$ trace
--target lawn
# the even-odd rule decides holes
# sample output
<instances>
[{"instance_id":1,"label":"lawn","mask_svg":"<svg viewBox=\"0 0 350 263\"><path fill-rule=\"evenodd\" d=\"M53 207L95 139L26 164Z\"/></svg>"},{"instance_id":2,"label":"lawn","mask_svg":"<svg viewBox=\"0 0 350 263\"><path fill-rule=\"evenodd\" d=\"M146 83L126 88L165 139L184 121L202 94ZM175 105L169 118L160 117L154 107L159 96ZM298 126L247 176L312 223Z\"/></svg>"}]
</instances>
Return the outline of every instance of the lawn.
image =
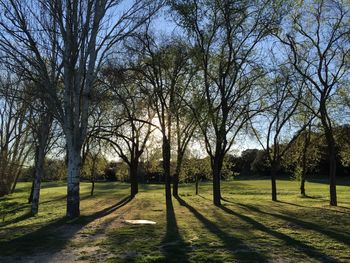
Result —
<instances>
[{"instance_id":1,"label":"lawn","mask_svg":"<svg viewBox=\"0 0 350 263\"><path fill-rule=\"evenodd\" d=\"M270 182L266 180L236 180L222 183L223 203L222 207L215 207L211 200L211 183L200 184L200 195L195 195L194 185L181 185L179 198L166 203L162 185L141 185L139 194L133 199L128 198L129 185L120 183L97 183L94 197L89 196L90 184L81 183L81 217L74 220L65 219L65 196L66 188L64 183L43 183L39 215L32 217L28 215L29 207L26 203L30 187L30 183L20 183L15 193L0 200L0 262L186 262L350 262L350 186L342 185L338 187L338 207L329 207L328 202L328 185L324 183L306 183L308 198L299 197L297 181L278 180L279 202L270 202ZM145 219L155 221L157 225L131 225L123 222L128 219Z\"/></svg>"}]
</instances>

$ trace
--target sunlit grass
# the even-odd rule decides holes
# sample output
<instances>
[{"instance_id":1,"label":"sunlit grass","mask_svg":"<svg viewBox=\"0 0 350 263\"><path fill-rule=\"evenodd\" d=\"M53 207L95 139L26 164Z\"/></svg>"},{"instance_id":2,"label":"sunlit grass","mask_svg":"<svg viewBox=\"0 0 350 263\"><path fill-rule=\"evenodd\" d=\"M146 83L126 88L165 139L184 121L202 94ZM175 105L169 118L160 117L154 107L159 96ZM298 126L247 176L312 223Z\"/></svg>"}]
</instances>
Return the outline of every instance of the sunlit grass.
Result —
<instances>
[{"instance_id":1,"label":"sunlit grass","mask_svg":"<svg viewBox=\"0 0 350 263\"><path fill-rule=\"evenodd\" d=\"M81 219L70 221L64 218L66 188L64 183L44 183L39 214L34 217L26 216L29 210L27 202L30 187L29 183L20 183L15 194L0 199L1 215L5 214L4 219L0 218L0 255L18 259L39 254L51 254L70 249L75 251L76 258L85 261L134 262L253 262L350 262L350 186L338 186L338 207L329 207L328 202L328 185L324 183L306 183L308 197L300 197L298 181L278 180L279 202L270 201L270 180L236 180L222 183L223 203L222 207L213 206L211 182L201 183L199 195L195 195L194 184L181 185L179 199L174 199L166 205L163 185L140 185L140 192L135 199L119 202L129 194L129 185L118 183L97 183L95 196L89 197L90 183L81 183ZM145 219L156 221L157 225L129 225L122 222L126 219Z\"/></svg>"}]
</instances>

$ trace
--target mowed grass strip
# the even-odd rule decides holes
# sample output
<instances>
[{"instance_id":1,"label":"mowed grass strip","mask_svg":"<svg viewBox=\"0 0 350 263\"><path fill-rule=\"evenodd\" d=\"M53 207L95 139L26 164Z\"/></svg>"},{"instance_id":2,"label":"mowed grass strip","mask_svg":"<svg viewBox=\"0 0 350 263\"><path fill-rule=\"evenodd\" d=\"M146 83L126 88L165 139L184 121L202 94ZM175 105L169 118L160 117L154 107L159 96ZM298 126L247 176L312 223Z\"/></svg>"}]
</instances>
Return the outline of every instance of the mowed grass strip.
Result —
<instances>
[{"instance_id":1,"label":"mowed grass strip","mask_svg":"<svg viewBox=\"0 0 350 263\"><path fill-rule=\"evenodd\" d=\"M100 261L115 262L350 262L350 188L346 182L338 187L338 207L329 207L328 202L328 185L324 183L306 183L308 198L299 196L298 181L278 180L279 202L270 202L270 180L236 180L222 183L223 202L221 207L215 207L212 203L212 191L210 182L200 184L200 195L195 195L194 184L185 184L180 186L180 197L166 202L162 185L141 185L139 194L132 200L128 200L129 185L121 183L97 183L95 195L89 197L90 183L81 183L81 218L71 221L65 218L65 198L66 188L64 183L43 183L39 215L32 217L28 215L29 207L26 203L30 188L29 183L20 183L15 193L0 200L1 214L5 216L0 219L0 255L14 258L26 255L34 256L41 253L57 253L68 249L80 251L77 255L77 259L90 262ZM122 222L127 219L145 219L155 221L157 225L130 225ZM89 247L95 249L94 255L88 255Z\"/></svg>"}]
</instances>

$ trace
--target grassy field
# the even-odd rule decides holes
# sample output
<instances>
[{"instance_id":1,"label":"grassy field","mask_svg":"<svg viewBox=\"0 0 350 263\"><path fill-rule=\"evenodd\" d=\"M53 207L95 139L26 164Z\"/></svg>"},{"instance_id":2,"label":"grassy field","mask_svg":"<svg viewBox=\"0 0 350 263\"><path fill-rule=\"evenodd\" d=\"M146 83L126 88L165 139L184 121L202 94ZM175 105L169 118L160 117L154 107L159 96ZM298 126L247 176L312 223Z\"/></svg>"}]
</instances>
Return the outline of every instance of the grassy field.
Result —
<instances>
[{"instance_id":1,"label":"grassy field","mask_svg":"<svg viewBox=\"0 0 350 263\"><path fill-rule=\"evenodd\" d=\"M222 207L216 207L211 204L211 183L201 183L199 195L194 195L194 185L181 185L179 198L166 203L162 185L141 185L140 193L133 199L128 198L129 185L119 183L97 183L95 196L89 197L90 184L81 183L81 218L74 220L65 219L65 183L43 183L39 215L32 217L28 215L29 207L26 203L30 187L30 183L20 183L15 193L0 200L0 262L186 262L350 262L350 186L338 186L338 207L328 207L328 185L321 183L307 183L308 198L299 197L297 181L278 181L279 202L270 202L270 182L266 180L235 180L228 182L223 182L222 189L224 199ZM123 221L127 219L146 219L155 221L157 225L130 225Z\"/></svg>"}]
</instances>

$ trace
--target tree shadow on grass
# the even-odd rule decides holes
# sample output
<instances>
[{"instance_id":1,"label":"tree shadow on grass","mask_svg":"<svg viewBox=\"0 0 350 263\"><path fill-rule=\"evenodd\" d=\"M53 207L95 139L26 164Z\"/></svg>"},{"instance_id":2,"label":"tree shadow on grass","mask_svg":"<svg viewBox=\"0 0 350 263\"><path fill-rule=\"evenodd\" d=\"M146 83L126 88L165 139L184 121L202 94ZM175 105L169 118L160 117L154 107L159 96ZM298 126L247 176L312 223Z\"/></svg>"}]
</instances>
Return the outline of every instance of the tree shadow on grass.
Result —
<instances>
[{"instance_id":1,"label":"tree shadow on grass","mask_svg":"<svg viewBox=\"0 0 350 263\"><path fill-rule=\"evenodd\" d=\"M222 230L215 224L209 220L204 216L200 213L193 207L179 197L177 197L178 202L183 206L187 208L208 230L219 238L224 244L227 250L231 252L235 259L239 261L241 260L247 262L247 261L252 262L268 262L269 258L264 255L257 252L257 251L243 243L243 241L229 234Z\"/></svg>"},{"instance_id":2,"label":"tree shadow on grass","mask_svg":"<svg viewBox=\"0 0 350 263\"><path fill-rule=\"evenodd\" d=\"M132 199L129 195L115 204L88 216L82 216L76 219L72 219L64 217L54 221L29 233L15 238L11 240L0 240L0 254L6 256L11 256L30 255L36 253L45 252L51 254L62 250L65 246L77 232L90 222L108 215L130 202Z\"/></svg>"},{"instance_id":3,"label":"tree shadow on grass","mask_svg":"<svg viewBox=\"0 0 350 263\"><path fill-rule=\"evenodd\" d=\"M221 196L221 200L229 203L235 204L236 203L232 201L222 197Z\"/></svg>"},{"instance_id":4,"label":"tree shadow on grass","mask_svg":"<svg viewBox=\"0 0 350 263\"><path fill-rule=\"evenodd\" d=\"M314 183L325 184L329 184L329 178L319 178L321 179L315 178L312 178L308 179L308 182ZM337 186L350 186L350 179L346 178L339 178L338 176L337 181Z\"/></svg>"},{"instance_id":5,"label":"tree shadow on grass","mask_svg":"<svg viewBox=\"0 0 350 263\"><path fill-rule=\"evenodd\" d=\"M341 213L348 214L348 212L336 210L335 208L350 209L350 208L346 207L339 206L335 206L334 208L333 206L333 209L332 209L325 207L313 207L313 208L325 210L329 210L329 211ZM305 206L298 204L282 201L276 201L279 203L285 204L293 206L295 206L303 208L310 208L310 206Z\"/></svg>"},{"instance_id":6,"label":"tree shadow on grass","mask_svg":"<svg viewBox=\"0 0 350 263\"><path fill-rule=\"evenodd\" d=\"M247 216L235 212L228 208L224 206L220 206L221 209L227 213L235 216L247 222L253 227L274 237L284 241L288 245L309 256L310 257L322 262L340 262L334 258L319 251L313 247L291 237L285 234L279 232L267 227L266 226Z\"/></svg>"},{"instance_id":7,"label":"tree shadow on grass","mask_svg":"<svg viewBox=\"0 0 350 263\"><path fill-rule=\"evenodd\" d=\"M290 222L303 228L315 231L327 236L333 239L343 243L349 246L350 246L350 235L349 235L342 233L335 232L324 227L324 226L309 222L304 221L290 216L263 211L256 207L251 205L243 204L238 204L238 205L251 210L252 211L257 213L271 216L285 221Z\"/></svg>"},{"instance_id":8,"label":"tree shadow on grass","mask_svg":"<svg viewBox=\"0 0 350 263\"><path fill-rule=\"evenodd\" d=\"M0 220L4 221L0 223L0 227L2 227L17 223L35 216L31 212L31 205L30 203L22 204L24 203L13 202L9 202L8 205L11 205L12 209L8 211L3 211L0 215ZM40 206L44 204L61 201L65 199L66 199L66 195L65 195L55 198L43 201L40 201L39 208L40 210ZM5 220L7 216L11 215L14 214L20 214L19 216L15 216L15 217L9 220ZM90 196L91 195L81 196L80 201L92 197Z\"/></svg>"},{"instance_id":9,"label":"tree shadow on grass","mask_svg":"<svg viewBox=\"0 0 350 263\"><path fill-rule=\"evenodd\" d=\"M3 227L8 225L17 223L27 219L33 216L30 212L31 211L28 211L23 214L10 220L6 221L0 223L0 227Z\"/></svg>"},{"instance_id":10,"label":"tree shadow on grass","mask_svg":"<svg viewBox=\"0 0 350 263\"><path fill-rule=\"evenodd\" d=\"M0 227L2 227L12 223L12 221L18 222L27 218L31 215L24 210L27 210L30 206L29 204L25 204L18 202L10 202L8 201L1 204L0 202ZM14 214L18 213L22 214L18 217L10 220L6 220L6 218L12 215L16 215Z\"/></svg>"},{"instance_id":11,"label":"tree shadow on grass","mask_svg":"<svg viewBox=\"0 0 350 263\"><path fill-rule=\"evenodd\" d=\"M162 242L162 248L164 252L165 256L165 262L189 262L187 253L189 249L188 244L186 244L179 232L179 230L173 206L172 199L166 199L166 224L167 222L166 229L166 234Z\"/></svg>"}]
</instances>

